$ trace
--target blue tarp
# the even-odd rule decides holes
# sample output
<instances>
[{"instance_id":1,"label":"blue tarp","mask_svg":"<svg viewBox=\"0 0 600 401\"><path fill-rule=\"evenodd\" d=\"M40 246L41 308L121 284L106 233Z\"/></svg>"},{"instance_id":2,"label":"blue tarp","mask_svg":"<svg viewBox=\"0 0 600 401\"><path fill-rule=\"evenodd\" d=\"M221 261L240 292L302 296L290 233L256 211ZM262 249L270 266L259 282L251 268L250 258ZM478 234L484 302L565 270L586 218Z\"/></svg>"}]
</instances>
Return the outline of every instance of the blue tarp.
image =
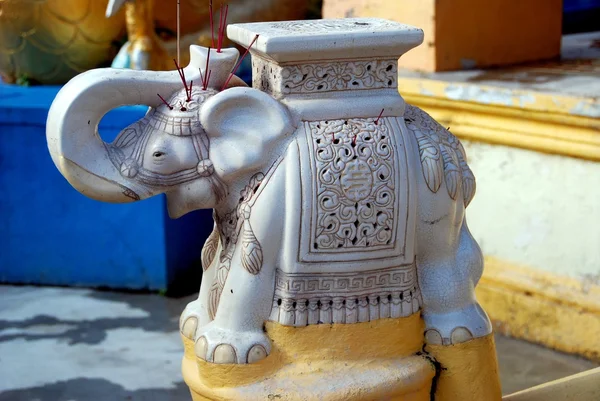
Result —
<instances>
[{"instance_id":1,"label":"blue tarp","mask_svg":"<svg viewBox=\"0 0 600 401\"><path fill-rule=\"evenodd\" d=\"M200 271L200 253L203 242L212 229L211 212L207 210L191 213L177 220L171 220L167 215L163 195L130 204L106 204L86 198L71 187L54 166L46 146L45 127L48 109L60 87L21 87L0 84L0 282L144 289L168 289L175 292L182 288L181 283L198 290ZM143 116L147 108L143 106L129 106L110 111L101 122L98 130L105 141L111 141L122 128Z\"/></svg>"}]
</instances>

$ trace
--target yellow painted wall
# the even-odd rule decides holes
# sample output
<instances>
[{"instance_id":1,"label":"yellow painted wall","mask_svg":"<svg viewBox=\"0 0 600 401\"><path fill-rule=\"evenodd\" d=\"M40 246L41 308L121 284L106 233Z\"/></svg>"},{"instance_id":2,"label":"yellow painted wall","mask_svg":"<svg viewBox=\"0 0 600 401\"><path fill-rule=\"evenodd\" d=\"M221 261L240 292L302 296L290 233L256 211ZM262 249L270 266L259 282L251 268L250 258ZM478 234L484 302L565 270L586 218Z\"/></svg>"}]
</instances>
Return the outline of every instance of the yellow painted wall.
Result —
<instances>
[{"instance_id":1,"label":"yellow painted wall","mask_svg":"<svg viewBox=\"0 0 600 401\"><path fill-rule=\"evenodd\" d=\"M515 264L496 258L487 257L483 276L476 290L477 298L492 320L496 332L540 344L563 352L580 355L591 360L600 361L600 285L575 279L562 275L553 274L543 270Z\"/></svg>"},{"instance_id":2,"label":"yellow painted wall","mask_svg":"<svg viewBox=\"0 0 600 401\"><path fill-rule=\"evenodd\" d=\"M433 12L436 0L323 0L323 18L373 17L390 19L418 27L424 30L424 40L422 45L412 50L402 58L400 64L404 66L418 64L420 68L426 71L434 71L436 67L436 50L434 45L436 28Z\"/></svg>"},{"instance_id":3,"label":"yellow painted wall","mask_svg":"<svg viewBox=\"0 0 600 401\"><path fill-rule=\"evenodd\" d=\"M436 29L435 39L436 59L436 71L442 71L518 63L532 60L559 57L562 31L562 0L437 0L434 14ZM405 65L414 69L419 69L419 59L415 59ZM409 0L405 3L414 3Z\"/></svg>"}]
</instances>

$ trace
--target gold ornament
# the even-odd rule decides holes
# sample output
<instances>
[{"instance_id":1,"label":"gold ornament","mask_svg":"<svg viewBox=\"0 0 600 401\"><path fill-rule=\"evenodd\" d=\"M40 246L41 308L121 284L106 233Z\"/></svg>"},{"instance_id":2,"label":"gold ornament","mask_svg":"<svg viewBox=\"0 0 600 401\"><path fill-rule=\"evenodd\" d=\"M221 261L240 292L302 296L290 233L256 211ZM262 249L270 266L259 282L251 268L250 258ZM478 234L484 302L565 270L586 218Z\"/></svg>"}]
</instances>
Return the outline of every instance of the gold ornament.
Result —
<instances>
[{"instance_id":1,"label":"gold ornament","mask_svg":"<svg viewBox=\"0 0 600 401\"><path fill-rule=\"evenodd\" d=\"M7 0L0 0L0 74L5 82L14 83L19 79L44 84L62 84L83 71L102 66L107 66L116 55L119 45L118 40L127 34L128 40L119 53L126 60L122 66L136 69L169 70L174 69L173 59L177 57L177 44L176 1L133 0ZM228 23L303 19L306 15L308 4L315 0L231 0L229 4ZM185 66L189 61L187 48L192 44L212 46L212 36L210 30L208 0L180 0L181 57L180 64ZM215 42L219 19L218 7L215 7ZM223 46L230 46L226 39Z\"/></svg>"},{"instance_id":2,"label":"gold ornament","mask_svg":"<svg viewBox=\"0 0 600 401\"><path fill-rule=\"evenodd\" d=\"M113 42L124 34L124 13L120 12L109 18L105 18L107 0L0 0L0 73L4 81L12 83L20 78L44 84L62 84L77 74L105 63L114 55L116 48Z\"/></svg>"}]
</instances>

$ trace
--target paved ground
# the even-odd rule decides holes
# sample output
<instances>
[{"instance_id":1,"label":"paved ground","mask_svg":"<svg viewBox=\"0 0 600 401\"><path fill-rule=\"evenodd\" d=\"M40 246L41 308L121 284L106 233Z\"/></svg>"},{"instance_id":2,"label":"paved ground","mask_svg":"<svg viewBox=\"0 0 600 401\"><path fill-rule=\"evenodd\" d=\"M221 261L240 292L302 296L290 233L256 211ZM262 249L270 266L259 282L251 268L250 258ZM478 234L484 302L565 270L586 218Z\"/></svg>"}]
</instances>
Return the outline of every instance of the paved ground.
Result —
<instances>
[{"instance_id":1,"label":"paved ground","mask_svg":"<svg viewBox=\"0 0 600 401\"><path fill-rule=\"evenodd\" d=\"M189 401L189 392L181 379L180 370L182 347L177 331L179 313L192 298L170 299L156 295L141 295L73 289L0 286L0 401ZM504 393L509 393L544 382L596 367L593 363L505 337L497 337L497 342Z\"/></svg>"}]
</instances>

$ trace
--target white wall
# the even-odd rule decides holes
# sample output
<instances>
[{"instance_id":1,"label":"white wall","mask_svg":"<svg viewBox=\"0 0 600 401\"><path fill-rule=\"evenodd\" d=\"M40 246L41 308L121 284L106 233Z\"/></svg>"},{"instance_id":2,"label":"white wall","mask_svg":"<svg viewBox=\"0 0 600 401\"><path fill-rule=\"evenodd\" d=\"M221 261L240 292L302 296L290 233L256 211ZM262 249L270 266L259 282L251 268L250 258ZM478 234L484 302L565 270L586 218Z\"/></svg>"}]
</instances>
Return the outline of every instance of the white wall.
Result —
<instances>
[{"instance_id":1,"label":"white wall","mask_svg":"<svg viewBox=\"0 0 600 401\"><path fill-rule=\"evenodd\" d=\"M493 256L512 262L558 274L567 275L600 285L600 163L573 158L546 154L510 147L463 141L471 167L477 179L477 193L467 211L468 224L485 255Z\"/></svg>"}]
</instances>

